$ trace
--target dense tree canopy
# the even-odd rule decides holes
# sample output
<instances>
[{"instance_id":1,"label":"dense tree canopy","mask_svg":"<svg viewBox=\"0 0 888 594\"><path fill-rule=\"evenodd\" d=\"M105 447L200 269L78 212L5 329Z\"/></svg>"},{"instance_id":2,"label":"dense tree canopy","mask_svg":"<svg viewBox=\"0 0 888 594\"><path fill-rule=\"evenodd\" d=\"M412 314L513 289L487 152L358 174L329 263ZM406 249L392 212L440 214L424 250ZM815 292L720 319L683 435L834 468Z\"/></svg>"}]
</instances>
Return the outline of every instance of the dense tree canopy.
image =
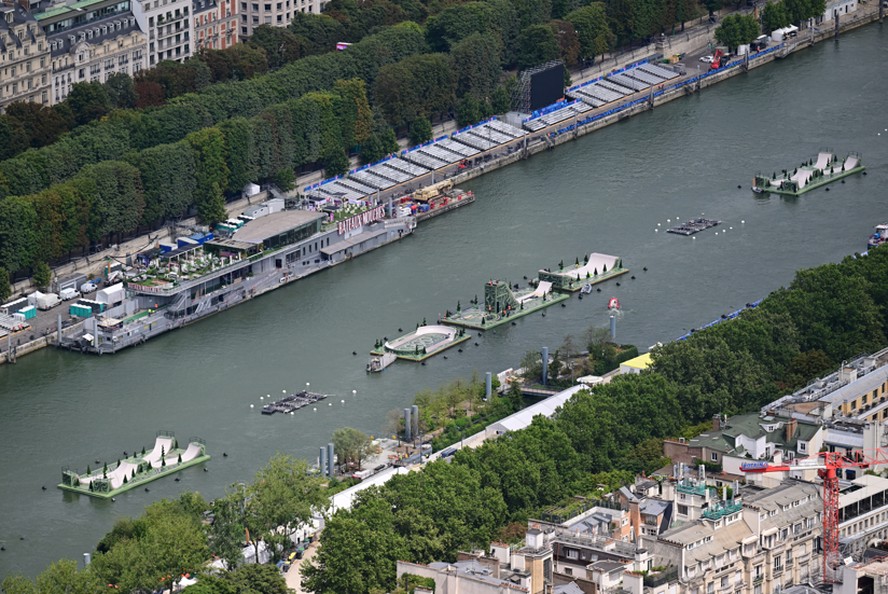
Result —
<instances>
[{"instance_id":1,"label":"dense tree canopy","mask_svg":"<svg viewBox=\"0 0 888 594\"><path fill-rule=\"evenodd\" d=\"M722 19L721 24L716 28L715 35L718 42L734 51L738 46L750 43L756 39L760 34L759 26L756 18L750 15L728 15Z\"/></svg>"}]
</instances>

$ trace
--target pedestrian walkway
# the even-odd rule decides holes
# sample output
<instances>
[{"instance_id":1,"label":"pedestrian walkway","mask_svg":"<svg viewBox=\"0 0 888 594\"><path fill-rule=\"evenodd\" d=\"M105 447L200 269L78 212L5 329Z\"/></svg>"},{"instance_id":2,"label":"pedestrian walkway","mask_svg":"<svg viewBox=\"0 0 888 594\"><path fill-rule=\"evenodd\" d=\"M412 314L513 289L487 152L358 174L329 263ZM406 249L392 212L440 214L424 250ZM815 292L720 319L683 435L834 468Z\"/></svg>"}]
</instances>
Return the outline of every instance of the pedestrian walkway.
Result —
<instances>
[{"instance_id":1,"label":"pedestrian walkway","mask_svg":"<svg viewBox=\"0 0 888 594\"><path fill-rule=\"evenodd\" d=\"M301 584L302 580L302 564L307 563L313 558L319 545L318 540L313 540L305 551L302 558L294 561L289 570L285 575L285 580L288 588L292 589L297 594L310 594L309 591L303 589Z\"/></svg>"}]
</instances>

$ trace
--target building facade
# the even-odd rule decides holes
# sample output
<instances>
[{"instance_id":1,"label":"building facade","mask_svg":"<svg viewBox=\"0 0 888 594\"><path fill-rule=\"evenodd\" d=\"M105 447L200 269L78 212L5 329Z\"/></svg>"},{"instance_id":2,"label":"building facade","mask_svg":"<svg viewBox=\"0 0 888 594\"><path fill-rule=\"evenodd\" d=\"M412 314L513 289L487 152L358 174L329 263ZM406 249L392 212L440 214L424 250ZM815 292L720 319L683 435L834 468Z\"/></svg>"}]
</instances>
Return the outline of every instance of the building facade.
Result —
<instances>
[{"instance_id":1,"label":"building facade","mask_svg":"<svg viewBox=\"0 0 888 594\"><path fill-rule=\"evenodd\" d=\"M105 0L97 3L92 0L82 0L73 4L61 5L35 15L46 37L50 49L52 86L51 103L55 104L65 100L73 84L85 82L105 82L112 73L122 73L132 76L147 66L147 36L140 29L136 19L130 8L130 0Z\"/></svg>"},{"instance_id":2,"label":"building facade","mask_svg":"<svg viewBox=\"0 0 888 594\"><path fill-rule=\"evenodd\" d=\"M47 105L51 102L50 79L50 58L47 41L35 18L30 13L18 7L5 5L0 7L0 112L12 102L21 101L33 102Z\"/></svg>"},{"instance_id":3,"label":"building facade","mask_svg":"<svg viewBox=\"0 0 888 594\"><path fill-rule=\"evenodd\" d=\"M321 0L238 0L239 4L238 9L240 24L239 34L241 38L246 38L252 35L254 29L261 25L269 25L279 27L287 27L298 12L320 14L325 2Z\"/></svg>"},{"instance_id":4,"label":"building facade","mask_svg":"<svg viewBox=\"0 0 888 594\"><path fill-rule=\"evenodd\" d=\"M220 50L230 47L238 42L238 27L237 0L193 0L194 40L196 51L203 49L213 49Z\"/></svg>"},{"instance_id":5,"label":"building facade","mask_svg":"<svg viewBox=\"0 0 888 594\"><path fill-rule=\"evenodd\" d=\"M153 68L160 62L166 60L183 61L194 54L194 36L192 14L192 0L132 0L132 9L141 30L147 33L147 68Z\"/></svg>"}]
</instances>

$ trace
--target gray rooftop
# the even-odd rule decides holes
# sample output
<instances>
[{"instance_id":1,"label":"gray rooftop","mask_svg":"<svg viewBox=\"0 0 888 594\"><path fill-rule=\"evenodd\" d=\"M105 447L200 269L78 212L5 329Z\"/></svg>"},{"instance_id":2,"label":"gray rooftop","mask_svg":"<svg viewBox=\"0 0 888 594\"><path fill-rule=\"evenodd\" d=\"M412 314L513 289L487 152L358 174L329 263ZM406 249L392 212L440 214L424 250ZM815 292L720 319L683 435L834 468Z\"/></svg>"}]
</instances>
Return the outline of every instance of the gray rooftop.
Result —
<instances>
[{"instance_id":1,"label":"gray rooftop","mask_svg":"<svg viewBox=\"0 0 888 594\"><path fill-rule=\"evenodd\" d=\"M233 234L233 239L238 241L255 244L260 244L268 239L325 218L325 214L304 210L291 210L271 214L256 220L247 223Z\"/></svg>"}]
</instances>

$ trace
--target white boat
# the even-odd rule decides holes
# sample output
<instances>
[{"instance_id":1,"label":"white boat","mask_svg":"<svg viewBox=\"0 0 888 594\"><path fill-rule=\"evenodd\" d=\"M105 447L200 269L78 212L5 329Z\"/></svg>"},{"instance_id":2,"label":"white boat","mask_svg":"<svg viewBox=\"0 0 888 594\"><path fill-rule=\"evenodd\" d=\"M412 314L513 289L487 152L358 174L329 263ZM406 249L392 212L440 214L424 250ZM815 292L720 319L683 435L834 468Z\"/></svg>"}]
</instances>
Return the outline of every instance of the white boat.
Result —
<instances>
[{"instance_id":1,"label":"white boat","mask_svg":"<svg viewBox=\"0 0 888 594\"><path fill-rule=\"evenodd\" d=\"M581 294L589 294L592 292L593 288L591 284L587 283L585 284L584 284L580 291Z\"/></svg>"},{"instance_id":2,"label":"white boat","mask_svg":"<svg viewBox=\"0 0 888 594\"><path fill-rule=\"evenodd\" d=\"M383 371L387 367L396 360L396 355L390 352L386 352L381 355L373 355L369 361L366 368L367 372L375 373Z\"/></svg>"}]
</instances>

